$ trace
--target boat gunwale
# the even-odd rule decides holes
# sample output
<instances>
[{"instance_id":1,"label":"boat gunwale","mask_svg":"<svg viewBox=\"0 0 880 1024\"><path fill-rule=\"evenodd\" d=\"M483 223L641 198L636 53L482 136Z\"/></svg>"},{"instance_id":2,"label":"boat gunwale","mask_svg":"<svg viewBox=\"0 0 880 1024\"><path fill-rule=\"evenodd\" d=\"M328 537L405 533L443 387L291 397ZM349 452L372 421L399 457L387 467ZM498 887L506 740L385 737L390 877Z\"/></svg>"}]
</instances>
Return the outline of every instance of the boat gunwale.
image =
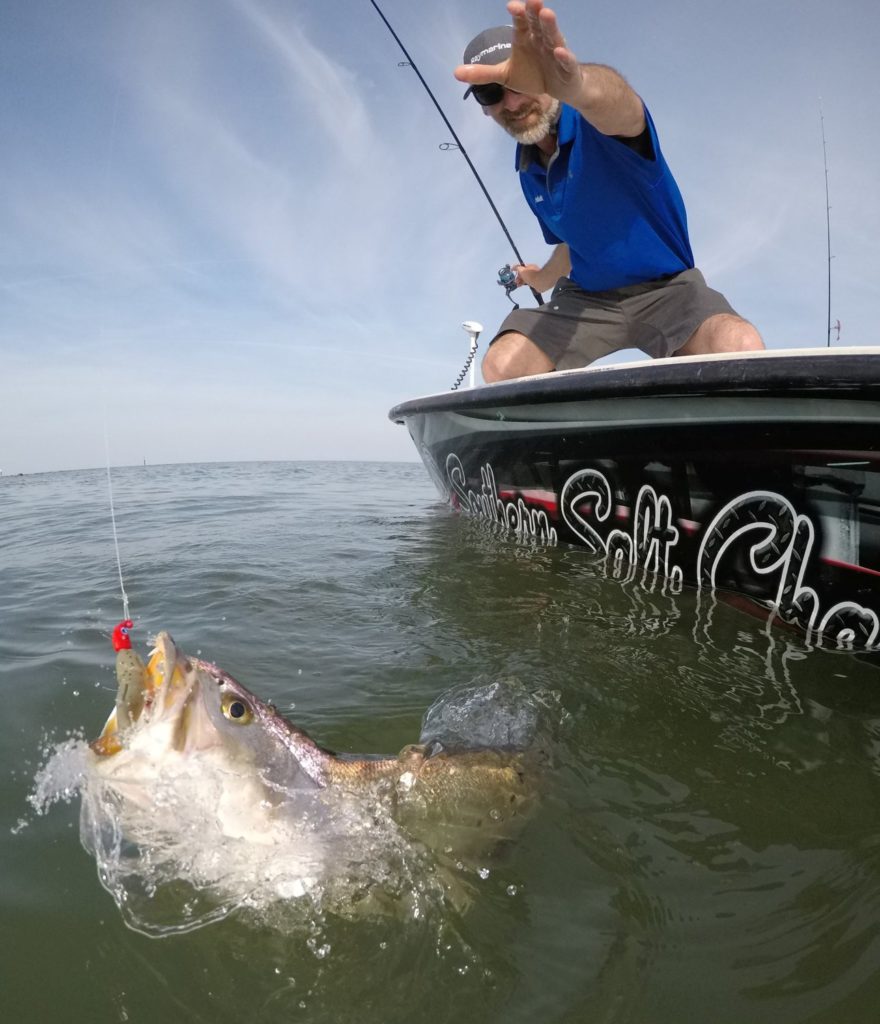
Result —
<instances>
[{"instance_id":1,"label":"boat gunwale","mask_svg":"<svg viewBox=\"0 0 880 1024\"><path fill-rule=\"evenodd\" d=\"M880 398L880 348L873 349L768 351L741 356L687 357L585 368L477 386L466 390L444 392L402 402L391 409L388 418L401 424L410 416L436 412L467 412L490 408L614 398L639 398L651 396L688 397L711 395L753 395L786 398L824 393L829 396L862 393L868 398Z\"/></svg>"}]
</instances>

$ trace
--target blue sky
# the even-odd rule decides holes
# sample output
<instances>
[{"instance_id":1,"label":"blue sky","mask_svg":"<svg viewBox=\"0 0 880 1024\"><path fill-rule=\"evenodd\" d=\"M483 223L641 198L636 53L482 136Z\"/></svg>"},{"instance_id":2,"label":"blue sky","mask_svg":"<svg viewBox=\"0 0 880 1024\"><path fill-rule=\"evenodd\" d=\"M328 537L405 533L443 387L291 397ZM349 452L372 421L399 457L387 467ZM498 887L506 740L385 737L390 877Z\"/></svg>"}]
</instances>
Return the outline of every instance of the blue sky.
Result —
<instances>
[{"instance_id":1,"label":"blue sky","mask_svg":"<svg viewBox=\"0 0 880 1024\"><path fill-rule=\"evenodd\" d=\"M410 439L385 416L400 400L449 388L467 352L462 320L479 319L490 331L510 308L495 274L513 256L460 154L439 149L448 132L368 0L6 0L0 12L0 465L6 474L103 465L105 425L113 464L253 459L414 459ZM833 318L842 322L841 345L872 345L880 297L879 5L868 0L803 0L590 4L565 0L554 7L576 56L613 65L626 75L652 110L666 156L685 195L697 264L775 348L824 345L826 314L825 196L819 106L824 108L832 202ZM460 134L525 258L540 263L549 254L512 172L512 141L482 115L450 74L467 40L481 28L508 21L502 2L386 0L381 5Z\"/></svg>"}]
</instances>

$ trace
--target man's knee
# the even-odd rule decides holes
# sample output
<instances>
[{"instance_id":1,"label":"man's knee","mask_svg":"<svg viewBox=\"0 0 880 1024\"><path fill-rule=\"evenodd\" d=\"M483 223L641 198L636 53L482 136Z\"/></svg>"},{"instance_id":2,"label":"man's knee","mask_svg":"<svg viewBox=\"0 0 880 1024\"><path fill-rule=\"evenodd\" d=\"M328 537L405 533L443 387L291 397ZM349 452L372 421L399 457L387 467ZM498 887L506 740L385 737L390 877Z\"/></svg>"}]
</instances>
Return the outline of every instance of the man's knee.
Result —
<instances>
[{"instance_id":1,"label":"man's knee","mask_svg":"<svg viewBox=\"0 0 880 1024\"><path fill-rule=\"evenodd\" d=\"M731 346L724 351L756 351L766 349L759 331L749 321L737 316L729 316L725 318L728 322L722 329L722 336L724 343Z\"/></svg>"},{"instance_id":2,"label":"man's knee","mask_svg":"<svg viewBox=\"0 0 880 1024\"><path fill-rule=\"evenodd\" d=\"M488 383L518 378L552 371L555 367L551 360L527 337L516 332L507 332L492 343L482 362L481 368L484 381Z\"/></svg>"},{"instance_id":3,"label":"man's knee","mask_svg":"<svg viewBox=\"0 0 880 1024\"><path fill-rule=\"evenodd\" d=\"M744 319L734 314L717 314L710 317L701 324L688 341L676 354L681 355L691 355L721 353L732 353L763 350L765 346L759 333L753 325Z\"/></svg>"},{"instance_id":4,"label":"man's knee","mask_svg":"<svg viewBox=\"0 0 880 1024\"><path fill-rule=\"evenodd\" d=\"M500 342L495 342L491 346L482 360L481 369L483 379L486 383L490 383L510 379L518 375L510 370L513 362L510 355L505 348L500 346Z\"/></svg>"}]
</instances>

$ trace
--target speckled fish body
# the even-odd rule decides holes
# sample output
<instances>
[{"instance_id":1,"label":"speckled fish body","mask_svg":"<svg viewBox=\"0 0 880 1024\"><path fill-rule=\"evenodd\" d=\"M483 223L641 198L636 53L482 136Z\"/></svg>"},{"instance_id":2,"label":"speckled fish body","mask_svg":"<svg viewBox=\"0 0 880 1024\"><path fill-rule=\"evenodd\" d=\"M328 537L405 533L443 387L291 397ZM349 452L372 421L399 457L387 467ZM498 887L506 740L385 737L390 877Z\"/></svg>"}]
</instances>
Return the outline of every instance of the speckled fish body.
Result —
<instances>
[{"instance_id":1,"label":"speckled fish body","mask_svg":"<svg viewBox=\"0 0 880 1024\"><path fill-rule=\"evenodd\" d=\"M534 788L527 757L523 753L488 750L445 751L439 744L409 745L394 756L344 755L327 750L215 664L183 654L167 632L159 635L146 666L135 655L118 664L119 690L115 708L93 748L97 770L126 797L145 807L154 788L180 772L183 763L190 778L196 765L221 766L230 783L224 798L231 810L229 829L237 834L253 836L265 830L265 819L284 810L296 812L296 795L318 790L347 797L380 796L387 799L391 814L409 824L430 820L480 826L500 834L505 823L521 815L532 800Z\"/></svg>"}]
</instances>

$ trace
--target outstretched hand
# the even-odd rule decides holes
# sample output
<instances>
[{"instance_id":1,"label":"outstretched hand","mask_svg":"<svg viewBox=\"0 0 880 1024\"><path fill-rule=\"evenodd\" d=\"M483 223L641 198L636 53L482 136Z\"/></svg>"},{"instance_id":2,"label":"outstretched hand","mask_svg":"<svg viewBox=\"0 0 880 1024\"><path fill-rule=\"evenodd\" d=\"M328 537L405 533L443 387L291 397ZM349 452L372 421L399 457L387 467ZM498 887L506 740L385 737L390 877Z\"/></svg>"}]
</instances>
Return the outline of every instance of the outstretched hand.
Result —
<instances>
[{"instance_id":1,"label":"outstretched hand","mask_svg":"<svg viewBox=\"0 0 880 1024\"><path fill-rule=\"evenodd\" d=\"M511 56L508 60L492 65L460 65L453 73L458 80L470 85L497 82L512 90L533 96L547 94L574 106L582 90L582 78L578 61L565 44L565 40L558 26L555 13L540 0L513 0L506 6L513 19L514 37Z\"/></svg>"}]
</instances>

